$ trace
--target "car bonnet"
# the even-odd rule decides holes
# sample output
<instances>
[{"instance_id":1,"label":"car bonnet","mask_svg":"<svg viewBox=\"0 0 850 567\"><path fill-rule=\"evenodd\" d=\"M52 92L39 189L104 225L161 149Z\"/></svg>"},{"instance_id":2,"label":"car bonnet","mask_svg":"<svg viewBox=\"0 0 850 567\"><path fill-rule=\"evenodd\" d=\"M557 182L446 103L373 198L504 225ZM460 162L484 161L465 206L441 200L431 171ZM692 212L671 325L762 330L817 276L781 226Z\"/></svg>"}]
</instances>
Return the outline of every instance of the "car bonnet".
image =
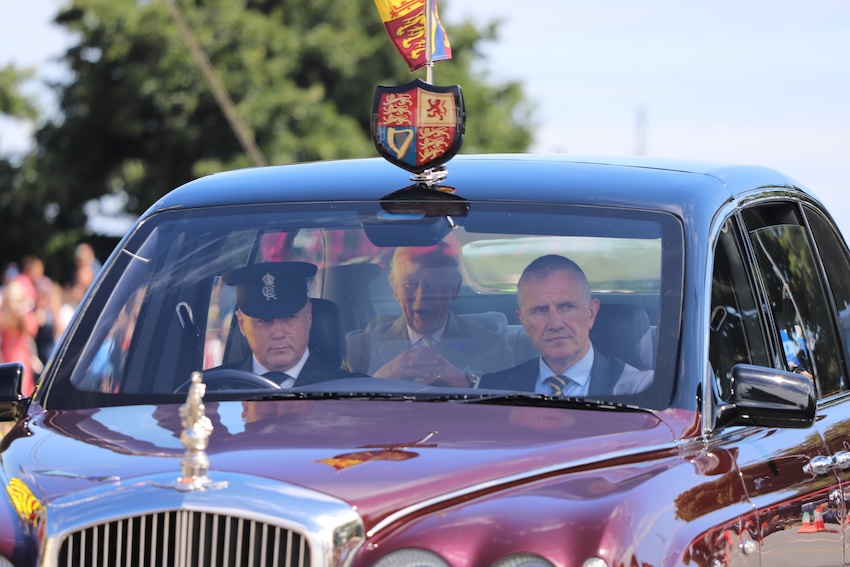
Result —
<instances>
[{"instance_id":1,"label":"car bonnet","mask_svg":"<svg viewBox=\"0 0 850 567\"><path fill-rule=\"evenodd\" d=\"M207 403L206 412L213 426L207 449L210 479L223 472L252 475L294 484L328 494L350 503L359 511L367 528L395 511L420 502L520 478L533 478L579 466L584 469L634 458L674 445L671 430L650 412L481 405L350 400L279 401ZM177 480L186 450L180 440L182 428L178 405L120 407L42 413L20 423L5 441L9 445L3 461L8 476L26 476L31 480L35 499L49 500L106 483L119 483L172 471Z\"/></svg>"}]
</instances>

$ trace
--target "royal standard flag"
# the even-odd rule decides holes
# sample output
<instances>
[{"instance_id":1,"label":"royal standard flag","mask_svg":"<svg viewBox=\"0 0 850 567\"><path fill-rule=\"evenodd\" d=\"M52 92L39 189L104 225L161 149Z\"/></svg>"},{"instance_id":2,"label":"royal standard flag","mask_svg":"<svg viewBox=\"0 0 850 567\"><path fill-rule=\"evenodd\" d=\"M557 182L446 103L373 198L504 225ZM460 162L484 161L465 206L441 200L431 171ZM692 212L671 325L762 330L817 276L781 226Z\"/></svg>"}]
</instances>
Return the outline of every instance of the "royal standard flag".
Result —
<instances>
[{"instance_id":1,"label":"royal standard flag","mask_svg":"<svg viewBox=\"0 0 850 567\"><path fill-rule=\"evenodd\" d=\"M426 65L428 61L426 54L426 1L431 2L432 23L431 30L431 61L437 61L451 58L451 48L447 37L437 14L436 0L374 0L386 29L395 46L407 63L412 72Z\"/></svg>"}]
</instances>

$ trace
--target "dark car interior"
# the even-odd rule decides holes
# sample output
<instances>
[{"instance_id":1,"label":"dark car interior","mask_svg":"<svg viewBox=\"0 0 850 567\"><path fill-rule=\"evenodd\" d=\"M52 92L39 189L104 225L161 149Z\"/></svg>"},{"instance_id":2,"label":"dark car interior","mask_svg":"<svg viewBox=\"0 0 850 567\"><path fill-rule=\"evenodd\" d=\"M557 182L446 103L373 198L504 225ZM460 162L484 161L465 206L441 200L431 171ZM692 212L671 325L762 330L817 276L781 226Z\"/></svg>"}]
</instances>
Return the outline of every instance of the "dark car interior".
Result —
<instances>
[{"instance_id":1,"label":"dark car interior","mask_svg":"<svg viewBox=\"0 0 850 567\"><path fill-rule=\"evenodd\" d=\"M86 406L94 395L98 404L150 402L173 393L194 372L245 359L248 347L236 323L234 291L222 283L222 274L236 267L256 262L307 261L319 267L308 292L313 302L313 319L309 342L312 354L337 367L346 356L346 335L398 317L401 311L388 282L388 260L395 247L375 245L393 242L393 227L363 231L363 214L326 217L289 208L284 212L220 219L206 211L191 223L179 216L131 240L101 285L111 286L112 294L95 294L90 301L103 302L100 319L83 321L90 331L75 337L78 362L65 402ZM460 264L464 282L450 308L459 318L504 336L510 348L510 361L515 365L539 356L517 315L516 278L531 258L554 251L573 257L586 268L600 306L590 337L596 348L637 368L671 374L676 360L658 355L665 325L678 325L682 265L677 223L623 212L578 213L571 223L552 223L546 206L534 215L514 215L520 223L513 234L498 206L491 215L465 218L466 227L452 230L463 251ZM407 245L417 245L416 232L407 226L396 235ZM667 389L652 404L662 407L670 397ZM436 237L429 229L424 244L429 244ZM106 401L98 398L117 395L122 399Z\"/></svg>"}]
</instances>

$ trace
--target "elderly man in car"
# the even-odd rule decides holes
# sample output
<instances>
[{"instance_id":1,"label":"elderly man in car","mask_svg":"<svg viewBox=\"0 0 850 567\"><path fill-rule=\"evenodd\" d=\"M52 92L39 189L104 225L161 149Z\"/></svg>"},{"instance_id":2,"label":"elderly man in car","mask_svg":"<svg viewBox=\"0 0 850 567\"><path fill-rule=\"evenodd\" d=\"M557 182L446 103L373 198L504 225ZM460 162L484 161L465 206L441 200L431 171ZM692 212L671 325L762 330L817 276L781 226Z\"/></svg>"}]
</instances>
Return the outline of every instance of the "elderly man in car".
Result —
<instances>
[{"instance_id":1,"label":"elderly man in car","mask_svg":"<svg viewBox=\"0 0 850 567\"><path fill-rule=\"evenodd\" d=\"M570 259L557 255L547 255L536 259L524 269L517 285L518 317L540 355L513 368L482 376L480 387L534 392L549 395L570 397L631 394L643 391L652 384L653 371L642 371L615 358L606 356L591 344L590 332L599 309L599 300L592 297L589 283L582 269Z\"/></svg>"},{"instance_id":2,"label":"elderly man in car","mask_svg":"<svg viewBox=\"0 0 850 567\"><path fill-rule=\"evenodd\" d=\"M513 364L511 351L506 339L497 333L462 319L451 311L451 304L456 298L462 283L462 277L454 249L449 243L441 242L432 247L397 247L391 262L389 282L402 313L400 317L352 334L347 338L347 366L350 370L365 372L375 377L411 380L430 384L466 387L475 385L481 373L503 369Z\"/></svg>"}]
</instances>

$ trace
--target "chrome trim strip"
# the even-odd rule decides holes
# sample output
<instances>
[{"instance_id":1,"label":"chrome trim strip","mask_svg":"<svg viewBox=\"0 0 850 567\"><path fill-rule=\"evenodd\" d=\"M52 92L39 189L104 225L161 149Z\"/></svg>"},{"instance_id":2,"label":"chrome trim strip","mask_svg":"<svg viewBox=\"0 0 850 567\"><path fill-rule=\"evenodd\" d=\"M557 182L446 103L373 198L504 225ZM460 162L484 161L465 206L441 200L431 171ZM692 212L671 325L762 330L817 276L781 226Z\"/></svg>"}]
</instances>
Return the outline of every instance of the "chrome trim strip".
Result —
<instances>
[{"instance_id":1,"label":"chrome trim strip","mask_svg":"<svg viewBox=\"0 0 850 567\"><path fill-rule=\"evenodd\" d=\"M696 344L698 345L697 360L706 361L701 370L702 375L701 426L701 434L706 437L712 434L714 423L714 388L709 358L709 351L710 335L708 331L711 319L711 298L714 268L714 261L717 245L722 230L727 220L734 216L739 204L737 200L733 198L717 210L712 220L702 256L705 260L702 286L698 294L702 309L698 312L699 320L694 328L700 335Z\"/></svg>"},{"instance_id":2,"label":"chrome trim strip","mask_svg":"<svg viewBox=\"0 0 850 567\"><path fill-rule=\"evenodd\" d=\"M575 468L582 467L615 459L619 459L666 451L679 455L679 447L672 441L667 443L622 450L557 464L539 468L480 483L431 498L399 510L387 516L377 523L366 534L367 539L373 537L382 530L406 517L426 508L439 505L444 502L486 490L496 488L502 485L520 482L554 473L563 473Z\"/></svg>"}]
</instances>

